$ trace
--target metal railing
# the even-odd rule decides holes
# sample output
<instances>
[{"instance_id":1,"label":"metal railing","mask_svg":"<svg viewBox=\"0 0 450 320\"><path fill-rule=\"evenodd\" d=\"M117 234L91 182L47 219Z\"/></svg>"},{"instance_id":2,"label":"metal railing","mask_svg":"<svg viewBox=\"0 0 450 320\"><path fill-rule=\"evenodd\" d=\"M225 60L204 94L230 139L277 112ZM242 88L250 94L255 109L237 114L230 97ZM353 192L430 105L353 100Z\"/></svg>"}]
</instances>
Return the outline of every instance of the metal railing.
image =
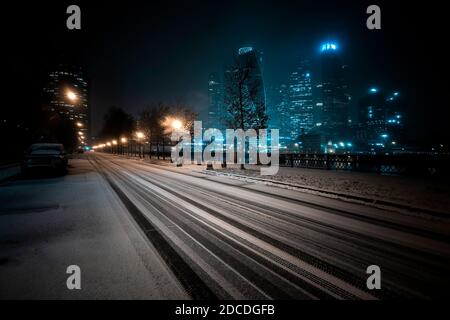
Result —
<instances>
[{"instance_id":1,"label":"metal railing","mask_svg":"<svg viewBox=\"0 0 450 320\"><path fill-rule=\"evenodd\" d=\"M373 172L381 174L421 175L436 176L449 176L450 170L450 155L410 154L384 155L348 155L326 154L308 154L288 153L286 154L280 154L280 166L289 167L309 168L329 170L357 171L364 172Z\"/></svg>"}]
</instances>

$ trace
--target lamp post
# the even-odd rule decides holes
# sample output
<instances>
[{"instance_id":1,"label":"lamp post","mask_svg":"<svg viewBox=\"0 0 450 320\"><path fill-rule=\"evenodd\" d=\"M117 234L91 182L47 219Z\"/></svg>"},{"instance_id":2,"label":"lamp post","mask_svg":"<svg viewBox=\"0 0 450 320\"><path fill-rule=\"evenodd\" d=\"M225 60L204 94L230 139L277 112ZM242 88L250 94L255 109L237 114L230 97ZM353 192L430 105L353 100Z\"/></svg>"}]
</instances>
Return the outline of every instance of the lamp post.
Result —
<instances>
[{"instance_id":1,"label":"lamp post","mask_svg":"<svg viewBox=\"0 0 450 320\"><path fill-rule=\"evenodd\" d=\"M124 155L124 147L128 140L126 139L128 138L122 137L121 140L121 144L122 142L121 147L121 154Z\"/></svg>"},{"instance_id":2,"label":"lamp post","mask_svg":"<svg viewBox=\"0 0 450 320\"><path fill-rule=\"evenodd\" d=\"M141 159L141 142L145 137L144 133L139 131L140 132L136 132L136 137L138 142L139 152L139 156Z\"/></svg>"},{"instance_id":3,"label":"lamp post","mask_svg":"<svg viewBox=\"0 0 450 320\"><path fill-rule=\"evenodd\" d=\"M118 148L117 144L118 146L117 140L113 140L112 143L114 147L115 145L115 152L113 147L113 153L118 153L117 150L118 152Z\"/></svg>"},{"instance_id":4,"label":"lamp post","mask_svg":"<svg viewBox=\"0 0 450 320\"><path fill-rule=\"evenodd\" d=\"M168 128L170 131L171 132L182 129L183 127L183 123L180 119L176 118L166 118L166 119L163 124L164 126L168 127ZM163 160L165 160L165 138L163 133L162 140L162 148ZM159 155L158 153L158 157L159 159Z\"/></svg>"}]
</instances>

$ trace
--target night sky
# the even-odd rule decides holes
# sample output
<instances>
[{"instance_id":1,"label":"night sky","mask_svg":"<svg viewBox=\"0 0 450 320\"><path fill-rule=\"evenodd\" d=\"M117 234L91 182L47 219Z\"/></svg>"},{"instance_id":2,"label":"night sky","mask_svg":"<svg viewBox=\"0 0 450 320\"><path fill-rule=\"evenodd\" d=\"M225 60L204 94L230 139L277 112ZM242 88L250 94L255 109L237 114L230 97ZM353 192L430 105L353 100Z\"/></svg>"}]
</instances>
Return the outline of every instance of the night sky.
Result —
<instances>
[{"instance_id":1,"label":"night sky","mask_svg":"<svg viewBox=\"0 0 450 320\"><path fill-rule=\"evenodd\" d=\"M370 86L400 90L407 99L407 111L408 126L411 137L422 140L448 137L446 110L449 102L442 83L437 79L443 68L444 54L438 50L434 39L445 39L443 25L445 20L438 18L445 12L441 5L417 7L406 1L376 2L382 9L382 31L371 31L366 28L366 7L373 2L339 1L249 1L130 1L119 2L105 1L74 1L62 1L7 4L3 10L2 28L6 41L4 67L10 79L8 91L11 95L25 91L31 93L21 99L10 99L24 109L36 101L34 96L39 94L39 80L46 64L62 54L84 66L88 74L94 134L99 131L104 111L111 105L119 106L136 115L149 103L163 101L188 105L201 114L207 107L207 77L210 72L222 72L225 61L241 46L252 46L264 53L264 79L267 85L277 85L288 79L288 74L299 57L311 58L314 62L318 57L320 42L333 39L339 43L343 62L351 67L351 93L356 99L365 93ZM82 11L82 31L70 31L66 29L66 9L69 4L79 4Z\"/></svg>"}]
</instances>

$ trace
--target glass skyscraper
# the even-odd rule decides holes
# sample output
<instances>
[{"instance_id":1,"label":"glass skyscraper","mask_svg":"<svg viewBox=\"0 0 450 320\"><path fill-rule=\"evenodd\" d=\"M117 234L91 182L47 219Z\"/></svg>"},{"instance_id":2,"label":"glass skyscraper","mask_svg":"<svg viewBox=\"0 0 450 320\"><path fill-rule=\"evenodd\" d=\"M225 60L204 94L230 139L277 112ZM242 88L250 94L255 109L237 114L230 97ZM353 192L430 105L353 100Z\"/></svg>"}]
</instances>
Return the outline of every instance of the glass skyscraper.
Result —
<instances>
[{"instance_id":1,"label":"glass skyscraper","mask_svg":"<svg viewBox=\"0 0 450 320\"><path fill-rule=\"evenodd\" d=\"M208 82L208 117L207 122L204 126L206 129L211 128L215 128L222 129L224 125L223 120L224 115L223 104L223 88L218 73L214 72L209 75Z\"/></svg>"},{"instance_id":2,"label":"glass skyscraper","mask_svg":"<svg viewBox=\"0 0 450 320\"><path fill-rule=\"evenodd\" d=\"M314 117L313 98L312 89L311 72L308 60L302 60L296 70L290 74L289 89L289 113L290 123L288 124L291 138L295 140L301 134L307 133L315 126Z\"/></svg>"},{"instance_id":3,"label":"glass skyscraper","mask_svg":"<svg viewBox=\"0 0 450 320\"><path fill-rule=\"evenodd\" d=\"M347 66L343 65L341 59L338 46L334 43L327 43L322 45L321 50L321 74L322 78L320 83L322 92L321 106L322 108L320 115L323 129L328 131L334 137L340 138L347 134L349 114L349 106L350 96L348 90L348 83L346 77Z\"/></svg>"}]
</instances>

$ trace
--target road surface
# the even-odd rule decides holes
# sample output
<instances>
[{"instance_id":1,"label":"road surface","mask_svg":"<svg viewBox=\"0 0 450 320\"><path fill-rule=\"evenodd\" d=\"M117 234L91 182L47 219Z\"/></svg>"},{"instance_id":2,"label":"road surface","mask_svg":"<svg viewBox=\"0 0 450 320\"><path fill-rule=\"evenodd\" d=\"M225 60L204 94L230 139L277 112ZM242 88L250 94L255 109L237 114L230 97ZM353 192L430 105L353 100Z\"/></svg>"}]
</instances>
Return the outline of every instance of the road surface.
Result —
<instances>
[{"instance_id":1,"label":"road surface","mask_svg":"<svg viewBox=\"0 0 450 320\"><path fill-rule=\"evenodd\" d=\"M425 216L410 216L263 185L207 175L187 169L156 165L104 154L89 154L83 158L72 160L68 176L59 178L21 179L0 185L0 298L189 299L375 299L444 297L449 284L450 236L449 220ZM82 271L82 290L68 290L65 284L67 265L79 265ZM369 290L366 283L368 276L366 270L372 264L381 268L381 290Z\"/></svg>"}]
</instances>

